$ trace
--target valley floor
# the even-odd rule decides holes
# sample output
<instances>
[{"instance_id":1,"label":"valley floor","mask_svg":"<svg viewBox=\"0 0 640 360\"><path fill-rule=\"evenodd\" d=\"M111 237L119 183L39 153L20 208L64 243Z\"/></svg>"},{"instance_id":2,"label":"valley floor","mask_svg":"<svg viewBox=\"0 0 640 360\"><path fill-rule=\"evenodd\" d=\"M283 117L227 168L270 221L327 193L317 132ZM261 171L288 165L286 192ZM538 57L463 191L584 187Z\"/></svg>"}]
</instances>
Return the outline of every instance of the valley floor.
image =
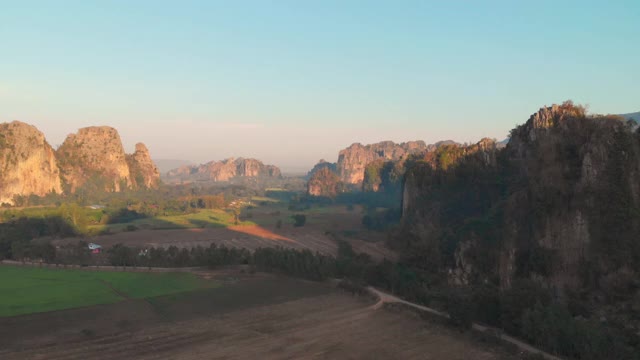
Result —
<instances>
[{"instance_id":1,"label":"valley floor","mask_svg":"<svg viewBox=\"0 0 640 360\"><path fill-rule=\"evenodd\" d=\"M0 319L0 358L5 359L118 359L282 359L286 358L351 359L514 359L505 350L480 342L469 335L436 323L426 322L410 312L396 312L376 308L373 302L348 295L329 285L259 274L253 276L222 274L225 285L219 288L201 290L184 295L126 301L115 304Z\"/></svg>"}]
</instances>

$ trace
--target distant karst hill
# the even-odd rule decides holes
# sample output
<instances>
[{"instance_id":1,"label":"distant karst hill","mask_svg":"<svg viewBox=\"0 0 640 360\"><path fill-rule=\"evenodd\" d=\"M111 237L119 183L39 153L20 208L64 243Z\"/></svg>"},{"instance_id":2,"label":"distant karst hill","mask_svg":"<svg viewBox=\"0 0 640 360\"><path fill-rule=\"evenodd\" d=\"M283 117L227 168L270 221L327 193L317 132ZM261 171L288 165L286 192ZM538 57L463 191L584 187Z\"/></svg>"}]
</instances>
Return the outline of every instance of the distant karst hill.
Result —
<instances>
[{"instance_id":1,"label":"distant karst hill","mask_svg":"<svg viewBox=\"0 0 640 360\"><path fill-rule=\"evenodd\" d=\"M118 131L108 126L82 128L75 134L71 134L57 150L53 149L46 140L44 135L34 126L18 121L0 124L0 199L0 203L12 204L15 196L23 196L34 195L43 196L50 193L72 193L83 187L97 191L121 191L125 189L154 188L159 185L159 173L149 154L148 150L144 144L138 143L133 154L125 154Z\"/></svg>"},{"instance_id":2,"label":"distant karst hill","mask_svg":"<svg viewBox=\"0 0 640 360\"><path fill-rule=\"evenodd\" d=\"M168 172L166 176L168 180L197 181L212 181L219 182L228 181L238 177L264 177L281 178L281 172L279 168L273 165L266 165L257 159L247 158L230 158L220 161L212 161L204 164L191 166L183 166Z\"/></svg>"},{"instance_id":3,"label":"distant karst hill","mask_svg":"<svg viewBox=\"0 0 640 360\"><path fill-rule=\"evenodd\" d=\"M331 163L321 160L307 175L308 180L307 191L308 195L334 197L337 189L342 191L367 188L366 183L373 177L380 177L379 172L385 162L393 162L402 163L412 157L420 158L442 146L455 146L459 144L451 140L447 140L428 145L423 141L411 141L398 144L391 141L386 141L365 145L355 143L339 152L337 163ZM333 172L336 176L330 176L329 172ZM369 190L377 191L377 186Z\"/></svg>"},{"instance_id":4,"label":"distant karst hill","mask_svg":"<svg viewBox=\"0 0 640 360\"><path fill-rule=\"evenodd\" d=\"M194 165L193 162L187 160L173 159L153 159L160 172L162 176L163 175L172 170L184 166Z\"/></svg>"}]
</instances>

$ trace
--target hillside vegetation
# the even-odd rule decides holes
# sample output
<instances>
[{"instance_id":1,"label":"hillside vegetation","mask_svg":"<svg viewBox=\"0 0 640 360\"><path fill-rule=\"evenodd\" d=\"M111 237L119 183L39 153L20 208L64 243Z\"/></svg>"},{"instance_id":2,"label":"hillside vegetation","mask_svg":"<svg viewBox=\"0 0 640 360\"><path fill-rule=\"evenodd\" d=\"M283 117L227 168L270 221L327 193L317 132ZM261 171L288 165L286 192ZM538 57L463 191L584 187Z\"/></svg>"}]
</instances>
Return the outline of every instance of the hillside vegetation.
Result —
<instances>
[{"instance_id":1,"label":"hillside vegetation","mask_svg":"<svg viewBox=\"0 0 640 360\"><path fill-rule=\"evenodd\" d=\"M433 158L418 162L407 171L404 187L402 226L389 244L404 253L403 260L416 279L408 296L421 297L420 283L429 288L447 287L476 306L476 317L560 354L578 358L626 358L632 355L630 348L638 345L640 298L637 275L640 270L640 243L636 240L640 226L640 136L622 117L587 115L582 107L567 102L542 109L511 132L510 141L505 149L497 149L494 142L485 140L473 146L445 146L438 149Z\"/></svg>"}]
</instances>

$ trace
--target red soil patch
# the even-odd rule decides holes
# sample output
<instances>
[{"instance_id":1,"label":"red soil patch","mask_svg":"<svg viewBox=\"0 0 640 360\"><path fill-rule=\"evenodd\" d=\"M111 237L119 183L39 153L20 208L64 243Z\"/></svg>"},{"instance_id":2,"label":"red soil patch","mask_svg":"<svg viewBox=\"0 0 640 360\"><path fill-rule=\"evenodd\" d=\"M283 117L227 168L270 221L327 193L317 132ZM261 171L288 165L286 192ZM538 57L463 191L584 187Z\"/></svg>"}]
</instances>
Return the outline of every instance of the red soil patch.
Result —
<instances>
[{"instance_id":1,"label":"red soil patch","mask_svg":"<svg viewBox=\"0 0 640 360\"><path fill-rule=\"evenodd\" d=\"M229 229L230 230L250 235L271 240L277 240L291 242L297 242L297 241L281 235L275 233L261 226L257 225L250 226L230 226Z\"/></svg>"}]
</instances>

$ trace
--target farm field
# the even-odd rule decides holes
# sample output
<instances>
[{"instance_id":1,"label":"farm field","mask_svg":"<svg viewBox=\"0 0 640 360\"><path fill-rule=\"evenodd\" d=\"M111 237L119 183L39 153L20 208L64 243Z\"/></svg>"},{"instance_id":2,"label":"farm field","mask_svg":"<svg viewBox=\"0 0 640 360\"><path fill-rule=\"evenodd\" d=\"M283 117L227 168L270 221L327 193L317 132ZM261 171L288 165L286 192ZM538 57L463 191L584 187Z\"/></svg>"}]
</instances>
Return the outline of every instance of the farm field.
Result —
<instances>
[{"instance_id":1,"label":"farm field","mask_svg":"<svg viewBox=\"0 0 640 360\"><path fill-rule=\"evenodd\" d=\"M351 296L330 285L260 274L252 278L239 278L215 291L206 289L178 295L154 298L150 303L136 300L88 308L10 318L10 321L0 321L0 357L7 360L28 358L39 359L200 359L246 359L250 358L273 359L299 358L350 359L453 359L506 360L515 358L503 349L488 345L446 326L422 320L412 313L373 308L373 301Z\"/></svg>"},{"instance_id":2,"label":"farm field","mask_svg":"<svg viewBox=\"0 0 640 360\"><path fill-rule=\"evenodd\" d=\"M244 212L245 220L238 225L233 225L230 215L220 210L204 210L199 213L173 217L169 227L167 219L163 217L137 220L127 224L113 224L123 228L132 223L139 231L118 231L108 234L82 238L73 238L54 240L55 244L69 244L80 240L99 243L107 248L120 243L130 246L149 247L165 247L173 246L190 248L197 246L207 247L212 244L251 249L279 246L297 249L308 249L314 252L336 255L337 250L336 236L348 241L356 251L366 253L377 259L393 259L395 254L384 246L384 234L365 229L361 223L362 214L358 211L349 211L342 206L315 208L302 212L292 212L280 205L269 203L265 206L258 206ZM294 227L288 220L293 213L304 213L307 217L307 223L301 227ZM282 222L281 227L277 226L278 219Z\"/></svg>"},{"instance_id":3,"label":"farm field","mask_svg":"<svg viewBox=\"0 0 640 360\"><path fill-rule=\"evenodd\" d=\"M127 299L139 299L218 286L215 282L204 280L191 273L152 273L106 272L7 266L0 266L0 317L11 316L88 306L92 305L113 303Z\"/></svg>"},{"instance_id":4,"label":"farm field","mask_svg":"<svg viewBox=\"0 0 640 360\"><path fill-rule=\"evenodd\" d=\"M235 225L234 215L224 210L216 209L204 209L191 214L168 216L162 216L138 219L125 223L121 223L101 225L93 225L89 228L94 232L116 232L127 231L128 227L133 226L139 229L178 229L201 228L217 228ZM237 225L252 225L255 223L243 221Z\"/></svg>"}]
</instances>

